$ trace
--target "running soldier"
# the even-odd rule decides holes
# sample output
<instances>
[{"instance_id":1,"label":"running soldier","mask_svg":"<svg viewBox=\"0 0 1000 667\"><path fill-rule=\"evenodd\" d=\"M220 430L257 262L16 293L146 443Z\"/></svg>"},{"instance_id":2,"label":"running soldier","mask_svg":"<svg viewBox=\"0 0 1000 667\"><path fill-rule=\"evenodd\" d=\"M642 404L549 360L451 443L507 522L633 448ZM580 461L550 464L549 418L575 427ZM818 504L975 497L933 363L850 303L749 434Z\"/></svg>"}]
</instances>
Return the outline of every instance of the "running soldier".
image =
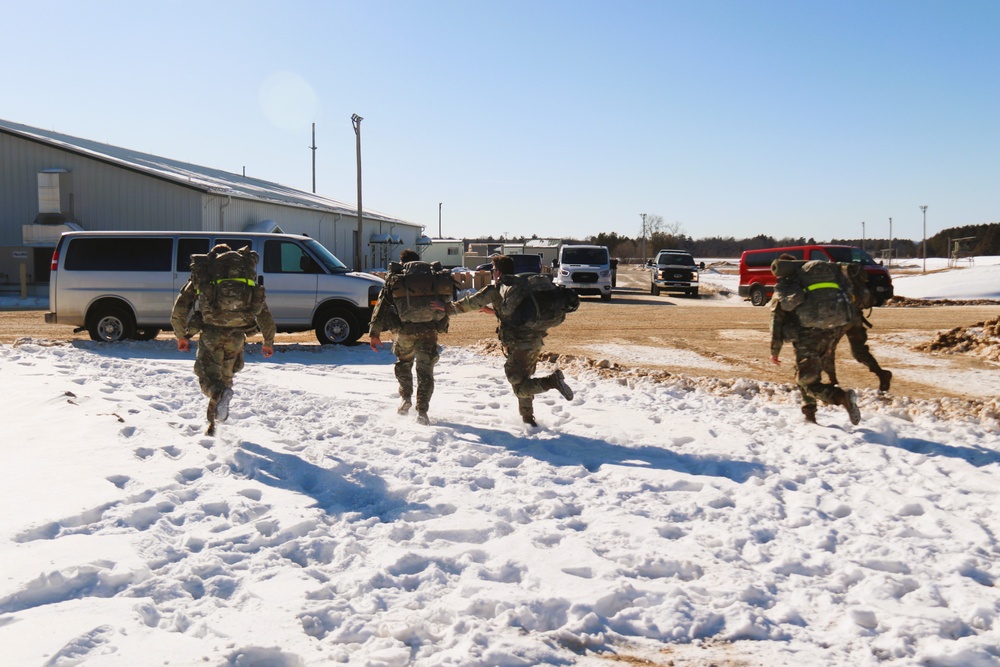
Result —
<instances>
[{"instance_id":1,"label":"running soldier","mask_svg":"<svg viewBox=\"0 0 1000 667\"><path fill-rule=\"evenodd\" d=\"M869 349L867 329L873 326L865 316L863 310L872 308L873 304L872 294L868 287L867 273L861 265L853 263L840 263L839 265L850 282L852 287L855 306L853 320L842 330L849 342L853 358L863 365L879 378L879 392L889 392L893 372L882 368ZM828 355L824 356L824 370L833 384L837 384L835 365L835 354L840 338L838 337Z\"/></svg>"},{"instance_id":2,"label":"running soldier","mask_svg":"<svg viewBox=\"0 0 1000 667\"><path fill-rule=\"evenodd\" d=\"M795 352L796 380L801 396L801 410L807 422L816 423L817 404L818 400L845 408L853 425L861 421L854 390L845 390L835 384L822 382L821 372L833 365L829 358L836 343L843 334L843 325L832 328L820 328L803 325L797 312L806 298L799 276L799 271L784 271L781 261L795 259L789 255L782 255L772 266L772 272L778 277L771 305L771 339L770 350L772 363L780 365L779 355L784 342L791 342ZM836 287L824 283L822 289L832 289ZM844 321L850 318L845 314Z\"/></svg>"},{"instance_id":3,"label":"running soldier","mask_svg":"<svg viewBox=\"0 0 1000 667\"><path fill-rule=\"evenodd\" d=\"M200 333L194 368L202 393L209 398L206 435L214 435L216 423L228 420L234 375L244 367L244 347L247 335L260 331L264 338L263 357L272 357L276 327L266 304L264 288L256 283L256 253L247 247L234 251L224 244L218 244L206 255L192 255L192 274L180 291L172 310L171 323L179 351L189 352L191 338Z\"/></svg>"},{"instance_id":4,"label":"running soldier","mask_svg":"<svg viewBox=\"0 0 1000 667\"><path fill-rule=\"evenodd\" d=\"M429 424L428 409L434 390L434 367L439 359L438 334L447 332L449 323L447 313L432 308L430 303L451 298L454 291L454 281L449 272L442 270L439 263L422 262L418 253L410 248L400 252L400 263L390 263L390 270L373 312L369 333L371 350L379 352L382 331L395 332L392 350L397 359L394 368L402 401L397 411L401 415L407 414L412 406L414 384L412 368L416 365L416 399L417 421L422 424Z\"/></svg>"},{"instance_id":5,"label":"running soldier","mask_svg":"<svg viewBox=\"0 0 1000 667\"><path fill-rule=\"evenodd\" d=\"M533 378L541 352L546 334L545 328L526 321L520 314L519 306L528 300L535 301L533 308L537 309L537 302L531 293L527 278L514 274L514 262L510 257L498 255L493 257L492 268L494 283L459 301L437 305L451 314L457 314L478 311L495 315L498 320L498 336L506 358L504 368L506 376L518 400L519 413L523 421L530 426L538 426L534 416L533 401L534 395L553 389L557 390L566 400L572 400L574 393L566 383L562 371L558 369L546 376ZM563 313L578 308L579 300L574 293L562 289L568 302Z\"/></svg>"}]
</instances>

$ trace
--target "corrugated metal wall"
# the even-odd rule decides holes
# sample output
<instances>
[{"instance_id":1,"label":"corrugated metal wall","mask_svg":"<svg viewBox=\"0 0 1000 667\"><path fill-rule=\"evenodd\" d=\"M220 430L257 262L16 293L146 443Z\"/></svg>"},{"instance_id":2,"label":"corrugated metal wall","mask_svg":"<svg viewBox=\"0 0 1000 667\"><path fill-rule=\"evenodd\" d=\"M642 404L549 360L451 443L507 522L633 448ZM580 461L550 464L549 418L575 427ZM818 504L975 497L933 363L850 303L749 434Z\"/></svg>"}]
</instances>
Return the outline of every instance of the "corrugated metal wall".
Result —
<instances>
[{"instance_id":1,"label":"corrugated metal wall","mask_svg":"<svg viewBox=\"0 0 1000 667\"><path fill-rule=\"evenodd\" d=\"M72 173L72 216L86 230L178 230L242 231L249 224L273 219L285 233L306 234L320 242L351 268L354 264L354 235L358 219L333 212L239 199L207 193L74 153L6 134L0 133L0 246L23 246L22 225L30 224L39 212L37 173L47 169L62 168ZM415 248L421 228L415 225L385 223L366 219L362 235L363 269L375 266L373 250L367 245L371 234L396 233L404 242L395 248L396 257L403 247Z\"/></svg>"}]
</instances>

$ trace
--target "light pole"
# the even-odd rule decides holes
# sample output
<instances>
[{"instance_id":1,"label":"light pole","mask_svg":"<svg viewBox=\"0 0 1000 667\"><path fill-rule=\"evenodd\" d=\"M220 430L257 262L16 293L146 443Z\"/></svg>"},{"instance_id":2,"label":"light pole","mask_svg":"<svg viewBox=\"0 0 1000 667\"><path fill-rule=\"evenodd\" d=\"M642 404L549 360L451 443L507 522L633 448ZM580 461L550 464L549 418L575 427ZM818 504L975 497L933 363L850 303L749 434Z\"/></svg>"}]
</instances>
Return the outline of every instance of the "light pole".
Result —
<instances>
[{"instance_id":1,"label":"light pole","mask_svg":"<svg viewBox=\"0 0 1000 667\"><path fill-rule=\"evenodd\" d=\"M355 113L351 118L356 137L357 171L357 188L358 210L357 232L355 242L355 259L354 263L355 271L362 271L361 260L362 237L363 231L362 184L361 136L361 121L364 119Z\"/></svg>"},{"instance_id":2,"label":"light pole","mask_svg":"<svg viewBox=\"0 0 1000 667\"><path fill-rule=\"evenodd\" d=\"M439 203L439 234L438 238L440 239L443 238L442 234L441 219L442 203Z\"/></svg>"},{"instance_id":3,"label":"light pole","mask_svg":"<svg viewBox=\"0 0 1000 667\"><path fill-rule=\"evenodd\" d=\"M644 213L640 213L642 220L642 245L641 249L643 262L645 262L646 256L646 215L648 215Z\"/></svg>"},{"instance_id":4,"label":"light pole","mask_svg":"<svg viewBox=\"0 0 1000 667\"><path fill-rule=\"evenodd\" d=\"M862 231L862 249L864 252L865 248L865 221L861 221Z\"/></svg>"},{"instance_id":5,"label":"light pole","mask_svg":"<svg viewBox=\"0 0 1000 667\"><path fill-rule=\"evenodd\" d=\"M892 219L893 218L889 217L889 254L888 252L889 257L888 260L890 268L892 266L893 246L892 241L893 243L892 230Z\"/></svg>"},{"instance_id":6,"label":"light pole","mask_svg":"<svg viewBox=\"0 0 1000 667\"><path fill-rule=\"evenodd\" d=\"M919 207L923 214L923 273L926 273L926 260L927 256L926 237L926 211L928 207L927 205L920 205Z\"/></svg>"}]
</instances>

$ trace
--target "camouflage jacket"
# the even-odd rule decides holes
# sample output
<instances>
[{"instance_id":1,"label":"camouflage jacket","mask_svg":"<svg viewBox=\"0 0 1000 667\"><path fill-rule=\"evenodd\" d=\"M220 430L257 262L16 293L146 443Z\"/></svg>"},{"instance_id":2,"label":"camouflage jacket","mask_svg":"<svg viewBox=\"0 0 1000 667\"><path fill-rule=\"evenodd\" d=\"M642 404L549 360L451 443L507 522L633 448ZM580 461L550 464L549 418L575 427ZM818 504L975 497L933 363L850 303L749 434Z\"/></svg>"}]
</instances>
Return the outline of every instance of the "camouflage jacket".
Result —
<instances>
[{"instance_id":1,"label":"camouflage jacket","mask_svg":"<svg viewBox=\"0 0 1000 667\"><path fill-rule=\"evenodd\" d=\"M381 291L372 313L372 317L369 326L369 337L381 337L382 332L397 332L413 336L420 336L434 332L441 333L447 333L449 324L447 317L440 320L424 322L405 322L401 320L395 309L390 285L387 281Z\"/></svg>"},{"instance_id":2,"label":"camouflage jacket","mask_svg":"<svg viewBox=\"0 0 1000 667\"><path fill-rule=\"evenodd\" d=\"M182 288L175 302L171 315L171 325L176 338L190 338L200 332L205 327L201 322L200 313L196 311L198 297L198 293L190 279ZM263 287L257 287L261 290L260 309L257 313L247 312L241 314L241 319L231 328L240 328L246 330L249 335L259 329L264 339L264 345L273 346L276 332L276 326L264 299Z\"/></svg>"},{"instance_id":3,"label":"camouflage jacket","mask_svg":"<svg viewBox=\"0 0 1000 667\"><path fill-rule=\"evenodd\" d=\"M510 320L522 300L527 297L523 281L515 276L502 276L498 285L488 285L472 295L446 305L447 313L458 314L477 311L486 305L492 308L498 320L497 332L500 342L507 348L527 348L540 346L546 333L510 324Z\"/></svg>"}]
</instances>

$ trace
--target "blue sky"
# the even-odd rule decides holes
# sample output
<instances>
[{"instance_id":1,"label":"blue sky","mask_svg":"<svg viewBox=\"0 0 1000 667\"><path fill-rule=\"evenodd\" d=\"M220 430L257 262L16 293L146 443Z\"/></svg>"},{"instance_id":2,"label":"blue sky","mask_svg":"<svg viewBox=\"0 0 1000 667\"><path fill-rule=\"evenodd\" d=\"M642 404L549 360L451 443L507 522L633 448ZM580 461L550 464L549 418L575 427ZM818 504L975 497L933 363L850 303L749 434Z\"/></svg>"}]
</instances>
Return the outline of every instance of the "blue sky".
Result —
<instances>
[{"instance_id":1,"label":"blue sky","mask_svg":"<svg viewBox=\"0 0 1000 667\"><path fill-rule=\"evenodd\" d=\"M1000 1L593 1L537 0L242 2L177 0L4 2L0 118L261 178L306 190L312 189L311 124L316 122L317 193L352 204L356 202L356 156L351 114L361 115L364 207L427 226L428 234L443 236L528 235L581 238L604 231L637 237L646 212L692 236L859 237L889 237L918 239L923 236L920 204L927 204L927 235L945 228L1000 220Z\"/></svg>"}]
</instances>

